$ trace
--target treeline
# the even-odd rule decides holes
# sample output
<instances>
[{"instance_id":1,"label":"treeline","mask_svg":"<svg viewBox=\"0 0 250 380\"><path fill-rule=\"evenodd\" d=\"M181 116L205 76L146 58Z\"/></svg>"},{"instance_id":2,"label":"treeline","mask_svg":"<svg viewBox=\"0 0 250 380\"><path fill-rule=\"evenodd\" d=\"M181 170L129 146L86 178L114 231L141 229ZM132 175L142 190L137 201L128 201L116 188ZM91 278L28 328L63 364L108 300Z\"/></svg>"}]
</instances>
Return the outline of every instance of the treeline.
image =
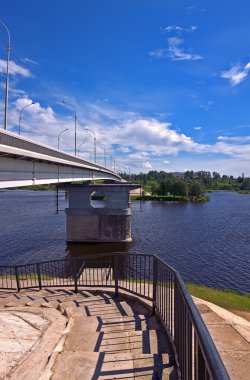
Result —
<instances>
[{"instance_id":1,"label":"treeline","mask_svg":"<svg viewBox=\"0 0 250 380\"><path fill-rule=\"evenodd\" d=\"M135 183L141 183L144 193L150 193L153 195L176 195L181 196L202 197L206 192L215 190L250 191L250 178L245 178L241 177L235 178L233 176L221 175L217 172L200 171L196 172L192 171L187 171L184 173L169 173L162 171L150 171L146 173L135 174L119 173L125 180Z\"/></svg>"}]
</instances>

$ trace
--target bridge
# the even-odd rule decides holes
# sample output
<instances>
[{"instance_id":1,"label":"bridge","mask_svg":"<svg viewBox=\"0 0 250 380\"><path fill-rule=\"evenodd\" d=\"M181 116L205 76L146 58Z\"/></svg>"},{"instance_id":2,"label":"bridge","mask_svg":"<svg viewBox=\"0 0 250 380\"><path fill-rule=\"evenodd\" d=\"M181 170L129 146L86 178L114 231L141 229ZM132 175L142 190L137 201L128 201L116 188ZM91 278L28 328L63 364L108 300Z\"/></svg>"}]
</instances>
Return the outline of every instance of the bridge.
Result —
<instances>
[{"instance_id":1,"label":"bridge","mask_svg":"<svg viewBox=\"0 0 250 380\"><path fill-rule=\"evenodd\" d=\"M101 179L102 180L115 180L121 181L121 177L110 169L65 153L34 141L15 134L5 130L0 130L0 189L23 186L62 183L69 182L84 181Z\"/></svg>"}]
</instances>

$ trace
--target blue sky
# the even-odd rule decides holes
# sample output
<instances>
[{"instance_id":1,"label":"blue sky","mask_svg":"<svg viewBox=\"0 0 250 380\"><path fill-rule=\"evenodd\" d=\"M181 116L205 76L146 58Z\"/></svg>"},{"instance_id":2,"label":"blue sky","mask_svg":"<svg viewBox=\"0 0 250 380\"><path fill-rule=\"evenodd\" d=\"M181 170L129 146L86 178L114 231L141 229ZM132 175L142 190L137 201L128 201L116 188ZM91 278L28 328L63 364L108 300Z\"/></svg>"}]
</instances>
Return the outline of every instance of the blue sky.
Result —
<instances>
[{"instance_id":1,"label":"blue sky","mask_svg":"<svg viewBox=\"0 0 250 380\"><path fill-rule=\"evenodd\" d=\"M18 132L20 110L26 105L35 102L22 112L21 135L56 148L60 131L69 128L60 137L60 148L74 155L74 108L77 114L77 146L80 157L93 160L93 136L84 129L94 130L97 138L97 158L100 164L104 164L104 145L106 150L108 166L115 161L116 170L131 172L154 170L176 171L193 170L206 170L229 174L250 176L250 25L249 21L250 3L246 0L231 1L161 0L49 0L9 0L1 4L0 20L6 24L11 34L9 109L8 131ZM7 33L0 24L0 127L3 127ZM74 107L62 104L63 99Z\"/></svg>"}]
</instances>

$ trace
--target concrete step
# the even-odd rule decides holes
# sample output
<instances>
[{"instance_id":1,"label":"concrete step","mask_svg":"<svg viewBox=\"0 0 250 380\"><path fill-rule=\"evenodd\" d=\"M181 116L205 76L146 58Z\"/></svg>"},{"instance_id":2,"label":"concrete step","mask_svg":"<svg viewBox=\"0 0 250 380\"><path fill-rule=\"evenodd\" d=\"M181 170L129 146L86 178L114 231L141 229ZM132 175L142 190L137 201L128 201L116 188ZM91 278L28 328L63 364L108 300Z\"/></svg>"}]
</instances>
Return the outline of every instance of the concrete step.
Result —
<instances>
[{"instance_id":1,"label":"concrete step","mask_svg":"<svg viewBox=\"0 0 250 380\"><path fill-rule=\"evenodd\" d=\"M154 380L166 379L177 380L177 375L168 354L156 354L110 353L110 354L102 352L98 353L92 353L81 351L64 351L58 356L55 364L52 369L53 373L52 378L54 380L66 380L70 379L79 380L95 380L100 379L104 380L111 379L133 379Z\"/></svg>"},{"instance_id":2,"label":"concrete step","mask_svg":"<svg viewBox=\"0 0 250 380\"><path fill-rule=\"evenodd\" d=\"M81 329L80 331L72 330L68 333L63 351L87 351L91 353L94 352L119 353L133 353L144 354L148 353L155 354L159 353L162 354L171 352L168 339L165 334L158 330L128 331L123 330L119 331L104 332L104 331L97 332Z\"/></svg>"}]
</instances>

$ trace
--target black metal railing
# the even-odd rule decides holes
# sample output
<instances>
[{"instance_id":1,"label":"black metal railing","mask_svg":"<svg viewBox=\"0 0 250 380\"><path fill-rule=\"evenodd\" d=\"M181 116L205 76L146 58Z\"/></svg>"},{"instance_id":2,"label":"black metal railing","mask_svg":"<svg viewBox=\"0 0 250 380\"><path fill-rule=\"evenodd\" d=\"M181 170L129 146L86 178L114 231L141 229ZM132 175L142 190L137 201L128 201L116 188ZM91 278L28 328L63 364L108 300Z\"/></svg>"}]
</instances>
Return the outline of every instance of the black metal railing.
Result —
<instances>
[{"instance_id":1,"label":"black metal railing","mask_svg":"<svg viewBox=\"0 0 250 380\"><path fill-rule=\"evenodd\" d=\"M0 266L0 289L14 289L18 290L37 287L41 289L45 287L73 287L76 293L79 287L92 287L113 289L117 295L121 289L152 302L152 310L160 319L167 332L172 343L180 378L186 380L205 380L209 379L220 380L229 380L229 377L210 335L179 273L155 256L147 254L121 253L109 253L59 260L16 266Z\"/></svg>"}]
</instances>

